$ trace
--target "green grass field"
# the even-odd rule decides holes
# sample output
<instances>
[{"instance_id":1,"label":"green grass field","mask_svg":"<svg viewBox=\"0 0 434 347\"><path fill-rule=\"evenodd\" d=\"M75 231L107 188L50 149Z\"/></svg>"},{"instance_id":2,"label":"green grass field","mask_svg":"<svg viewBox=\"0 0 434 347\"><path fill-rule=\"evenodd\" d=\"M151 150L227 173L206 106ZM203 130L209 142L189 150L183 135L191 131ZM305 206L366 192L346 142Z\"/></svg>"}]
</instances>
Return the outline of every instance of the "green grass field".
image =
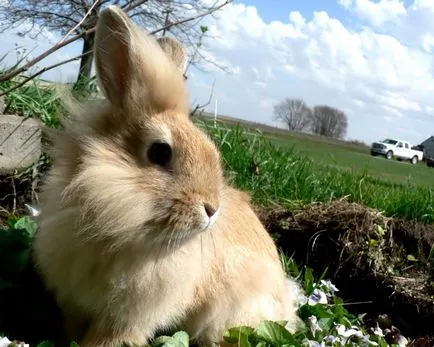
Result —
<instances>
[{"instance_id":1,"label":"green grass field","mask_svg":"<svg viewBox=\"0 0 434 347\"><path fill-rule=\"evenodd\" d=\"M320 143L294 137L288 136L285 138L275 138L273 140L284 148L293 148L305 154L317 163L336 167L357 172L365 170L372 176L388 180L397 183L406 183L407 181L418 185L434 186L434 170L430 168L424 163L420 163L416 166L412 165L408 162L393 160L387 160L382 157L372 157L367 149L363 148L354 148L341 146L334 144Z\"/></svg>"},{"instance_id":2,"label":"green grass field","mask_svg":"<svg viewBox=\"0 0 434 347\"><path fill-rule=\"evenodd\" d=\"M251 192L255 201L264 205L272 201L293 204L308 204L312 202L327 202L343 197L383 211L390 216L418 220L429 223L434 222L434 192L432 188L434 181L434 171L421 163L416 166L406 163L371 157L367 148L359 145L338 143L319 138L312 142L312 136L273 135L256 132L251 129L221 122L215 128L209 119L197 119L196 122L212 136L222 152L227 172L232 178L235 185Z\"/></svg>"},{"instance_id":3,"label":"green grass field","mask_svg":"<svg viewBox=\"0 0 434 347\"><path fill-rule=\"evenodd\" d=\"M365 172L374 178L383 179L390 182L400 184L408 182L415 185L434 186L434 169L430 168L423 162L415 166L409 163L395 160L387 160L382 157L372 157L367 146L305 134L293 133L283 130L279 130L268 127L232 119L224 118L219 123L229 127L233 127L238 123L242 126L247 128L249 133L253 133L259 131L273 143L279 146L283 149L294 150L304 155L319 164L349 171L357 174L361 172ZM203 117L200 119L209 121L209 117Z\"/></svg>"}]
</instances>

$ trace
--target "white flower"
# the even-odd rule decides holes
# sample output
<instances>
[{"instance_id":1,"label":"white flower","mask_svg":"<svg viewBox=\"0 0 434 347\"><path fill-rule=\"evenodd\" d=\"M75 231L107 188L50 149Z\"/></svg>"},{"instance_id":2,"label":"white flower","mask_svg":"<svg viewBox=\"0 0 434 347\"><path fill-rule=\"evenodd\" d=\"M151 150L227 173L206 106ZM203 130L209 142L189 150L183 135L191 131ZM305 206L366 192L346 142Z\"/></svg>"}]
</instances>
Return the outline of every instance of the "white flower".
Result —
<instances>
[{"instance_id":1,"label":"white flower","mask_svg":"<svg viewBox=\"0 0 434 347\"><path fill-rule=\"evenodd\" d=\"M308 300L308 304L312 306L318 304L327 304L327 297L325 293L322 290L316 289L315 288L311 296L309 296Z\"/></svg>"},{"instance_id":2,"label":"white flower","mask_svg":"<svg viewBox=\"0 0 434 347\"><path fill-rule=\"evenodd\" d=\"M398 346L400 347L404 347L408 345L408 340L402 335L400 335L398 339Z\"/></svg>"},{"instance_id":3,"label":"white flower","mask_svg":"<svg viewBox=\"0 0 434 347\"><path fill-rule=\"evenodd\" d=\"M4 338L0 338L0 347L9 347L12 342L6 337L2 337ZM19 347L29 347L29 344L19 343L17 343L16 346Z\"/></svg>"},{"instance_id":4,"label":"white flower","mask_svg":"<svg viewBox=\"0 0 434 347\"><path fill-rule=\"evenodd\" d=\"M349 339L353 337L359 338L360 339L364 337L363 333L355 327L350 327L352 328L348 329L347 330L345 326L341 324L337 324L336 326L336 330L339 335L343 337L342 344L342 345L346 345Z\"/></svg>"},{"instance_id":5,"label":"white flower","mask_svg":"<svg viewBox=\"0 0 434 347\"><path fill-rule=\"evenodd\" d=\"M316 341L312 340L308 340L303 343L303 346L310 347L325 347L325 343L323 342L320 343Z\"/></svg>"},{"instance_id":6,"label":"white flower","mask_svg":"<svg viewBox=\"0 0 434 347\"><path fill-rule=\"evenodd\" d=\"M346 337L350 337L355 336L361 338L364 336L362 332L358 330L354 329L349 329L347 330L346 330L343 336Z\"/></svg>"},{"instance_id":7,"label":"white flower","mask_svg":"<svg viewBox=\"0 0 434 347\"><path fill-rule=\"evenodd\" d=\"M379 326L377 322L377 326L373 329L373 333L378 336L383 337L384 337L384 335L383 331Z\"/></svg>"},{"instance_id":8,"label":"white flower","mask_svg":"<svg viewBox=\"0 0 434 347\"><path fill-rule=\"evenodd\" d=\"M364 335L362 340L366 345L377 346L378 346L378 343L374 341L372 341L370 340L370 336L368 335Z\"/></svg>"},{"instance_id":9,"label":"white flower","mask_svg":"<svg viewBox=\"0 0 434 347\"><path fill-rule=\"evenodd\" d=\"M318 321L316 316L312 316L308 318L311 332L312 332L312 335L315 336L317 332L322 332L322 328L318 325Z\"/></svg>"},{"instance_id":10,"label":"white flower","mask_svg":"<svg viewBox=\"0 0 434 347\"><path fill-rule=\"evenodd\" d=\"M331 294L333 294L340 290L333 284L332 284L330 280L321 280L321 284L326 287Z\"/></svg>"},{"instance_id":11,"label":"white flower","mask_svg":"<svg viewBox=\"0 0 434 347\"><path fill-rule=\"evenodd\" d=\"M0 347L8 347L9 345L12 341L11 341L6 337L2 337L4 338L0 338Z\"/></svg>"}]
</instances>

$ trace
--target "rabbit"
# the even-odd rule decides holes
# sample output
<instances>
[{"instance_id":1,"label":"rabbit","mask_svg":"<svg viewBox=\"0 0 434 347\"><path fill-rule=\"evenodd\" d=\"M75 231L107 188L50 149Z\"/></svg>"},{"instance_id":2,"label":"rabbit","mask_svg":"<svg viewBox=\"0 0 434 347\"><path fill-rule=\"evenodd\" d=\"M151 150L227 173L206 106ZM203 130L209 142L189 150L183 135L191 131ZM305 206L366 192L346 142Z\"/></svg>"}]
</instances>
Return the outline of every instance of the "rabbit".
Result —
<instances>
[{"instance_id":1,"label":"rabbit","mask_svg":"<svg viewBox=\"0 0 434 347\"><path fill-rule=\"evenodd\" d=\"M69 114L53 141L53 163L41 190L39 224L32 247L35 266L47 289L52 292L64 318L66 335L82 347L99 346L143 345L151 342L157 332L169 329L184 329L199 346L226 345L223 336L227 328L244 325L255 327L263 320L286 321L288 329L295 329L298 319L293 288L295 281L286 275L275 244L252 209L249 193L234 188L225 177L220 152L210 137L191 121L189 114L189 96L183 73L186 65L185 50L178 40L167 38L158 40L135 24L119 7L112 5L101 11L96 27L94 53L97 77L105 98L84 104L69 104Z\"/></svg>"}]
</instances>

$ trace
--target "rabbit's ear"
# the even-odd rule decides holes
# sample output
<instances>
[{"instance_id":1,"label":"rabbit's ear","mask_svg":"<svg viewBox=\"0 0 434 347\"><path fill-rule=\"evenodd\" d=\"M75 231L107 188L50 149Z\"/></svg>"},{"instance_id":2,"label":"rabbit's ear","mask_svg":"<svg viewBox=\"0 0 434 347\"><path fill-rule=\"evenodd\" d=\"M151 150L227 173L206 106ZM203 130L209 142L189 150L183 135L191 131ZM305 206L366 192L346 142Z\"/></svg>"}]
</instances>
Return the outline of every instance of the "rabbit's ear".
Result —
<instances>
[{"instance_id":1,"label":"rabbit's ear","mask_svg":"<svg viewBox=\"0 0 434 347\"><path fill-rule=\"evenodd\" d=\"M98 77L107 97L114 106L132 109L130 114L143 113L135 111L141 110L145 107L157 111L161 111L170 109L187 113L189 108L187 91L182 74L178 73L183 60L179 56L180 48L170 43L170 55L165 52L153 36L136 26L126 13L116 6L112 5L101 11L97 25L95 41L95 58ZM168 45L164 44L166 50Z\"/></svg>"},{"instance_id":2,"label":"rabbit's ear","mask_svg":"<svg viewBox=\"0 0 434 347\"><path fill-rule=\"evenodd\" d=\"M182 44L175 39L165 36L157 39L157 40L161 47L165 52L172 60L178 68L183 75L187 66L187 57L185 48L181 45Z\"/></svg>"},{"instance_id":3,"label":"rabbit's ear","mask_svg":"<svg viewBox=\"0 0 434 347\"><path fill-rule=\"evenodd\" d=\"M129 23L129 19L120 9L115 6L110 6L101 12L97 23L95 37L95 63L98 76L101 85L108 99L116 106L121 106L127 93L132 75L131 66L132 42L132 29Z\"/></svg>"}]
</instances>

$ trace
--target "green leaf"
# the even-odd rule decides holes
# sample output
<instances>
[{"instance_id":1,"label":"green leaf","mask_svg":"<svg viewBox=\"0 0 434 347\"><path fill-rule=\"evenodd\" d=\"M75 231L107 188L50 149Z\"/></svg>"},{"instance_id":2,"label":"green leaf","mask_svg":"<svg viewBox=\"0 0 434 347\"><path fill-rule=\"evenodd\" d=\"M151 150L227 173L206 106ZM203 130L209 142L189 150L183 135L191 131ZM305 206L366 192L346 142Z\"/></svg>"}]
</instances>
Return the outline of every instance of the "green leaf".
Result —
<instances>
[{"instance_id":1,"label":"green leaf","mask_svg":"<svg viewBox=\"0 0 434 347\"><path fill-rule=\"evenodd\" d=\"M251 347L251 342L250 344L249 338L246 334L242 334L241 336L240 334L240 338L238 344L239 347Z\"/></svg>"},{"instance_id":2,"label":"green leaf","mask_svg":"<svg viewBox=\"0 0 434 347\"><path fill-rule=\"evenodd\" d=\"M277 322L269 321L263 321L255 331L256 337L265 341L266 342L271 344L275 346L281 346L286 344L290 344L294 342L294 339L290 332L283 326Z\"/></svg>"},{"instance_id":3,"label":"green leaf","mask_svg":"<svg viewBox=\"0 0 434 347\"><path fill-rule=\"evenodd\" d=\"M13 214L9 214L7 219L7 223L10 228L13 228L15 224L19 218L17 217Z\"/></svg>"},{"instance_id":4,"label":"green leaf","mask_svg":"<svg viewBox=\"0 0 434 347\"><path fill-rule=\"evenodd\" d=\"M313 269L305 267L304 280L304 288L308 296L312 294L314 290L314 279L312 270Z\"/></svg>"},{"instance_id":5,"label":"green leaf","mask_svg":"<svg viewBox=\"0 0 434 347\"><path fill-rule=\"evenodd\" d=\"M29 216L25 216L17 220L13 227L16 229L21 229L26 230L30 237L32 237L36 231L37 229L37 225Z\"/></svg>"},{"instance_id":6,"label":"green leaf","mask_svg":"<svg viewBox=\"0 0 434 347\"><path fill-rule=\"evenodd\" d=\"M311 306L312 305L305 305L301 306L299 310L299 315L305 322L310 316L315 316L319 319L324 318L333 318L335 315L332 311L325 306L320 304Z\"/></svg>"},{"instance_id":7,"label":"green leaf","mask_svg":"<svg viewBox=\"0 0 434 347\"><path fill-rule=\"evenodd\" d=\"M36 346L39 347L54 347L56 346L52 343L48 341L44 341L40 343Z\"/></svg>"},{"instance_id":8,"label":"green leaf","mask_svg":"<svg viewBox=\"0 0 434 347\"><path fill-rule=\"evenodd\" d=\"M173 338L180 342L182 346L187 347L189 346L189 335L184 331L177 331L173 336Z\"/></svg>"},{"instance_id":9,"label":"green leaf","mask_svg":"<svg viewBox=\"0 0 434 347\"><path fill-rule=\"evenodd\" d=\"M254 333L254 329L250 327L246 326L239 326L241 327L236 327L228 329L224 334L223 338L224 338L226 342L233 344L240 342L242 336L244 335L248 337Z\"/></svg>"},{"instance_id":10,"label":"green leaf","mask_svg":"<svg viewBox=\"0 0 434 347\"><path fill-rule=\"evenodd\" d=\"M74 341L73 340L70 344L70 347L80 347L79 344Z\"/></svg>"},{"instance_id":11,"label":"green leaf","mask_svg":"<svg viewBox=\"0 0 434 347\"><path fill-rule=\"evenodd\" d=\"M208 31L208 27L204 25L202 25L201 24L200 29L202 33L203 34L207 32Z\"/></svg>"},{"instance_id":12,"label":"green leaf","mask_svg":"<svg viewBox=\"0 0 434 347\"><path fill-rule=\"evenodd\" d=\"M318 278L318 282L322 282L320 281L323 280L328 271L328 267L325 267L325 268L322 273L320 277Z\"/></svg>"},{"instance_id":13,"label":"green leaf","mask_svg":"<svg viewBox=\"0 0 434 347\"><path fill-rule=\"evenodd\" d=\"M170 341L174 339L173 338L169 336L165 336L163 335L154 339L152 346L157 347L157 346L161 346L166 345L164 344Z\"/></svg>"},{"instance_id":14,"label":"green leaf","mask_svg":"<svg viewBox=\"0 0 434 347\"><path fill-rule=\"evenodd\" d=\"M319 328L320 327L325 331L329 331L333 325L333 319L331 318L320 318L318 321Z\"/></svg>"},{"instance_id":15,"label":"green leaf","mask_svg":"<svg viewBox=\"0 0 434 347\"><path fill-rule=\"evenodd\" d=\"M183 331L178 331L180 332L176 332L173 336L160 336L155 339L152 344L153 347L188 347L189 345L189 337L187 333Z\"/></svg>"},{"instance_id":16,"label":"green leaf","mask_svg":"<svg viewBox=\"0 0 434 347\"><path fill-rule=\"evenodd\" d=\"M407 256L407 260L413 262L417 262L418 260L414 257L415 256L410 254L408 255Z\"/></svg>"}]
</instances>

